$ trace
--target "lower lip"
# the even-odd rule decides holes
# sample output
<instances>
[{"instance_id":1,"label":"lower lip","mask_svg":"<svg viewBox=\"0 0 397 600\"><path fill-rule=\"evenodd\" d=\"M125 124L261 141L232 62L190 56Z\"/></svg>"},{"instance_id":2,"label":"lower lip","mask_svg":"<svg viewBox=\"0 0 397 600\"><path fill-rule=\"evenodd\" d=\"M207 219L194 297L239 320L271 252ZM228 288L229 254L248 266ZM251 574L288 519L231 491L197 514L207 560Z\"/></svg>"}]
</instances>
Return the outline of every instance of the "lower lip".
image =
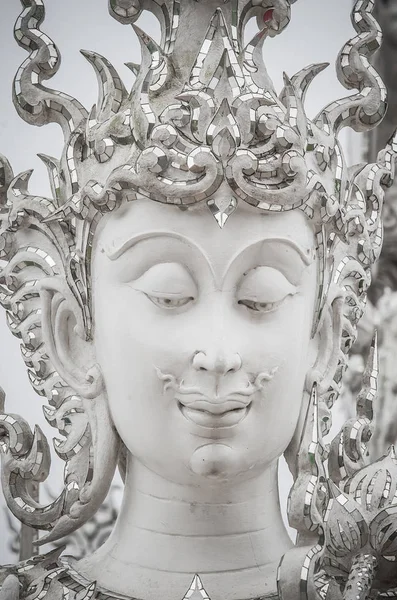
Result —
<instances>
[{"instance_id":1,"label":"lower lip","mask_svg":"<svg viewBox=\"0 0 397 600\"><path fill-rule=\"evenodd\" d=\"M209 428L223 428L235 426L243 420L249 411L249 406L239 409L230 411L220 414L213 414L209 412L189 408L179 403L179 407L184 417L199 426Z\"/></svg>"}]
</instances>

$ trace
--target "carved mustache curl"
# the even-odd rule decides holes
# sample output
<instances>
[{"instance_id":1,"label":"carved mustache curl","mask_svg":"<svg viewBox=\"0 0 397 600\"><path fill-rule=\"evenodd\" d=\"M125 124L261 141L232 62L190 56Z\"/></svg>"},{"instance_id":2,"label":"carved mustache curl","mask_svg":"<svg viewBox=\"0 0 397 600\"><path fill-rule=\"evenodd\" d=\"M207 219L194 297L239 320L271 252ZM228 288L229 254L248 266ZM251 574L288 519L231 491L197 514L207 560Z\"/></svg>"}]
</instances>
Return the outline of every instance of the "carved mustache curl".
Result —
<instances>
[{"instance_id":1,"label":"carved mustache curl","mask_svg":"<svg viewBox=\"0 0 397 600\"><path fill-rule=\"evenodd\" d=\"M178 379L174 374L165 374L157 367L155 367L156 372L159 379L164 382L163 393L165 393L171 389L181 394L198 394L202 395L202 388L195 386L186 386L184 383L184 379ZM272 380L278 370L278 367L274 367L270 372L260 372L255 378L253 383L249 382L246 387L235 391L227 395L233 396L235 395L250 396L257 392L262 391L266 383Z\"/></svg>"}]
</instances>

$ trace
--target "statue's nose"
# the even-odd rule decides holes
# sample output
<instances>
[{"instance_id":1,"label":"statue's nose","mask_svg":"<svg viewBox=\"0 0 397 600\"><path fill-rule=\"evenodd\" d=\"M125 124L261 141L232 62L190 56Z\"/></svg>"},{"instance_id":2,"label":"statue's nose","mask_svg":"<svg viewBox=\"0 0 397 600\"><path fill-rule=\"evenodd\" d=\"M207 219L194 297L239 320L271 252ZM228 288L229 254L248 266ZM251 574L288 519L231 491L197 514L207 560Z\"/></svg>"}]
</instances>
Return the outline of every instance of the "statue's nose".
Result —
<instances>
[{"instance_id":1,"label":"statue's nose","mask_svg":"<svg viewBox=\"0 0 397 600\"><path fill-rule=\"evenodd\" d=\"M194 355L192 363L194 368L198 371L207 371L219 375L225 375L228 373L236 372L242 367L242 359L238 353L229 353L197 351Z\"/></svg>"}]
</instances>

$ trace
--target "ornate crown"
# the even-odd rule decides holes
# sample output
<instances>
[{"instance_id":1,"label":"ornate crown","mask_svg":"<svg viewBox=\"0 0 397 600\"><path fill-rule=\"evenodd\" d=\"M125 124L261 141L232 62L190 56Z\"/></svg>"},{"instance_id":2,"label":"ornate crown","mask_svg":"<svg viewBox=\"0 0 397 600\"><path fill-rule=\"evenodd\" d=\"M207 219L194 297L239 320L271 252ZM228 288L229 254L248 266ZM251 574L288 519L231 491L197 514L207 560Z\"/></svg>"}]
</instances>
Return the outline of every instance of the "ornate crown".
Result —
<instances>
[{"instance_id":1,"label":"ornate crown","mask_svg":"<svg viewBox=\"0 0 397 600\"><path fill-rule=\"evenodd\" d=\"M0 426L6 433L3 484L9 508L23 523L52 532L45 539L55 539L80 526L97 508L108 491L119 452L114 432L95 416L88 417L84 403L53 369L43 344L40 281L50 276L66 282L78 305L87 340L92 334L90 286L91 245L100 216L128 201L144 198L188 209L205 202L222 228L242 201L270 214L300 209L314 223L319 255L319 288L314 333L320 322L328 298L343 297L343 328L339 362L331 389L318 391L329 409L338 395L346 356L354 340L371 277L370 269L380 252L382 240L381 210L385 187L393 182L397 140L393 138L374 164L348 167L337 135L347 125L358 131L367 131L381 122L386 110L385 87L368 60L380 45L381 32L372 15L374 0L357 0L351 16L357 35L343 47L336 63L340 83L357 93L331 103L312 120L305 115L304 102L309 84L327 65L311 65L290 78L284 75L284 88L278 96L269 78L262 56L262 44L285 29L290 20L291 0L110 0L110 14L122 23L133 25L144 9L153 12L162 24L159 44L134 25L142 47L142 64L127 63L137 77L129 94L111 63L97 53L82 52L94 68L99 84L98 102L89 113L74 98L43 86L59 69L59 53L53 42L39 29L44 17L43 0L22 0L24 9L15 26L15 38L30 54L18 71L14 84L14 103L21 117L31 124L59 123L66 139L61 160L42 155L50 177L53 198L32 197L28 191L29 172L14 177L8 161L0 158L0 256L4 266L0 273L0 297L12 332L21 338L22 352L33 388L50 402L44 416L64 437L54 442L57 454L66 462L65 488L58 500L43 507L30 496L28 480L43 481L49 470L49 447L39 428L32 434L26 422L16 416L0 416ZM297 519L294 524L306 540L324 530L325 510L332 488L326 484L322 438L328 427L319 415L315 389L296 471L296 483L290 499ZM371 417L371 404L376 386L374 357L359 402L359 419L349 424L331 454L330 463L338 466L335 483L351 484L354 473L364 467L365 453L360 438L366 439ZM255 16L259 30L252 40L244 43L246 24ZM325 549L321 545L307 559L310 568L316 569ZM228 200L218 205L213 196L220 187L228 190ZM329 586L317 572L318 590ZM335 567L335 556L328 561Z\"/></svg>"}]
</instances>

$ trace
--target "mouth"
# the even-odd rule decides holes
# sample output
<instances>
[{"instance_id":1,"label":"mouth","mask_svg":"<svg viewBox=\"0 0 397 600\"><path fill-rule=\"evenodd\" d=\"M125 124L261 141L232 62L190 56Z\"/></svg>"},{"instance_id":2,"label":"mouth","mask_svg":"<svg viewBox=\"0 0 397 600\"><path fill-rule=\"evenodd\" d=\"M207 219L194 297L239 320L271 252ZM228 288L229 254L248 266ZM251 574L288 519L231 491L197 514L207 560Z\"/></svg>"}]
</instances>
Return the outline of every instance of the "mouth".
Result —
<instances>
[{"instance_id":1,"label":"mouth","mask_svg":"<svg viewBox=\"0 0 397 600\"><path fill-rule=\"evenodd\" d=\"M231 427L236 425L242 421L247 415L251 406L251 402L247 403L231 399L218 403L213 402L206 400L200 400L192 401L188 403L184 400L183 402L178 399L178 407L184 417L188 420L199 426L214 429Z\"/></svg>"}]
</instances>

